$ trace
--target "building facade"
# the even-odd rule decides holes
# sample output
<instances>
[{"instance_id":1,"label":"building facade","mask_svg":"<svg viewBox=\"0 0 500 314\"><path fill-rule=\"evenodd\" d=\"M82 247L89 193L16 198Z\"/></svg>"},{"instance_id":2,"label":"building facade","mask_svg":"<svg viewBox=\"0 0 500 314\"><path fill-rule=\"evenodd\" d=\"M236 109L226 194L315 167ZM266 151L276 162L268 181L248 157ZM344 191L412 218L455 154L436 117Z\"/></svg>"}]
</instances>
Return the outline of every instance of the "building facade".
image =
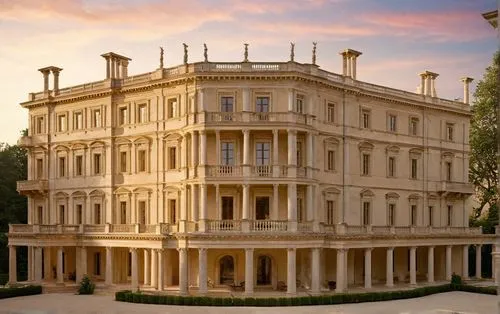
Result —
<instances>
[{"instance_id":1,"label":"building facade","mask_svg":"<svg viewBox=\"0 0 500 314\"><path fill-rule=\"evenodd\" d=\"M493 235L483 235L480 228L468 228L469 196L474 192L468 178L470 108L468 104L470 78L464 78L464 99L462 103L438 98L435 83L438 74L427 71L420 74L417 94L363 82L356 79L356 60L362 53L349 49L342 51L342 75L324 71L316 65L314 51L312 64L296 63L292 56L289 62L257 63L248 61L248 49L243 62L208 62L187 63L187 46L183 64L172 68L162 68L142 75L128 76L129 58L113 53L102 54L106 61L105 80L59 89L60 67L40 68L44 78L44 92L32 93L22 106L29 110L29 131L18 143L28 150L28 181L18 182L18 191L28 197L28 224L9 226L10 282L16 282L16 248L28 246L29 281L62 284L81 279L84 274L105 285L131 285L133 289L175 290L182 294L203 293L216 288L240 289L250 296L256 291L279 290L292 294L303 290L318 293L333 289L340 293L351 287L413 285L451 279L452 272L468 277L470 247L476 247L476 276L481 277L481 245L494 243Z\"/></svg>"}]
</instances>

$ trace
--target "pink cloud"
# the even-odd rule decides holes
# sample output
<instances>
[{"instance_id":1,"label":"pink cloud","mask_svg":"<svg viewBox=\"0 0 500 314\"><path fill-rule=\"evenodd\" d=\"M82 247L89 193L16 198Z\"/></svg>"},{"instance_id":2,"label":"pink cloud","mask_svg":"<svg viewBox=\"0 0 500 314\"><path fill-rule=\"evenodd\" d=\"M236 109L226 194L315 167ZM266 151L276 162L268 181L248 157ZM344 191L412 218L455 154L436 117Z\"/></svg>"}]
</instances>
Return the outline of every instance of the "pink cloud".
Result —
<instances>
[{"instance_id":1,"label":"pink cloud","mask_svg":"<svg viewBox=\"0 0 500 314\"><path fill-rule=\"evenodd\" d=\"M284 36L286 35L291 36L304 36L302 35L310 36L312 35L323 36L339 35L344 36L367 36L376 34L376 31L372 28L361 26L354 26L339 24L334 24L330 23L326 24L322 24L307 22L307 23L295 21L296 22L262 22L252 26L256 30L274 33L278 33Z\"/></svg>"}]
</instances>

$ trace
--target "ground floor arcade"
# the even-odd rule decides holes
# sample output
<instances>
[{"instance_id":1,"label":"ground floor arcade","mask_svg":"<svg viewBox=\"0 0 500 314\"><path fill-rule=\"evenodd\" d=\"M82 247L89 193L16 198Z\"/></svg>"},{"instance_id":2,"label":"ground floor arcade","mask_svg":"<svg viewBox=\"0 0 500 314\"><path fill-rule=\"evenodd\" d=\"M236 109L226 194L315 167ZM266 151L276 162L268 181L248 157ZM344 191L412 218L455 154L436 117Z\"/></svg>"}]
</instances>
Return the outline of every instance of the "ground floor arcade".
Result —
<instances>
[{"instance_id":1,"label":"ground floor arcade","mask_svg":"<svg viewBox=\"0 0 500 314\"><path fill-rule=\"evenodd\" d=\"M449 281L454 272L465 278L469 275L469 245L408 246L340 248L300 247L266 248L253 247L233 248L206 248L210 246L191 248L156 248L113 246L89 246L28 246L28 281L44 283L54 283L62 285L80 281L84 274L106 285L130 285L132 290L147 288L162 291L177 291L181 294L203 294L212 289L226 287L252 295L255 291L276 290L292 294L303 291L315 294L331 290L341 292L353 288L371 289L372 285L399 286L410 286L438 281ZM10 282L16 282L16 246L10 246ZM481 245L474 245L476 253L475 264L475 277L481 278Z\"/></svg>"}]
</instances>

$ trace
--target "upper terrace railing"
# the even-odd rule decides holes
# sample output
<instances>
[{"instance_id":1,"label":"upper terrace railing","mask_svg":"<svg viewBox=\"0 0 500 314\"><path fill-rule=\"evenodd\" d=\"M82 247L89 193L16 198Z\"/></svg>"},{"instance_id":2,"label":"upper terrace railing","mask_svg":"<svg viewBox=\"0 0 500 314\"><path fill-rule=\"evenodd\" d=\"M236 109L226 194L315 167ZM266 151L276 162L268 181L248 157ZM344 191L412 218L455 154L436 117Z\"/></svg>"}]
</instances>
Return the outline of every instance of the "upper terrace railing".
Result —
<instances>
[{"instance_id":1,"label":"upper terrace railing","mask_svg":"<svg viewBox=\"0 0 500 314\"><path fill-rule=\"evenodd\" d=\"M46 92L30 93L29 101L34 101L47 98L48 96L77 94L77 93L100 90L106 87L124 87L139 84L147 83L151 81L176 78L188 74L231 73L275 73L281 75L298 73L315 76L328 81L338 84L345 84L349 86L370 92L379 93L386 95L420 102L435 103L456 108L465 108L469 105L440 98L426 96L419 94L383 86L350 79L342 75L322 70L318 66L310 64L302 64L294 62L199 62L185 65L181 65L169 68L127 77L122 79L114 79L112 84L109 80L103 80L60 89L56 94L52 91Z\"/></svg>"}]
</instances>

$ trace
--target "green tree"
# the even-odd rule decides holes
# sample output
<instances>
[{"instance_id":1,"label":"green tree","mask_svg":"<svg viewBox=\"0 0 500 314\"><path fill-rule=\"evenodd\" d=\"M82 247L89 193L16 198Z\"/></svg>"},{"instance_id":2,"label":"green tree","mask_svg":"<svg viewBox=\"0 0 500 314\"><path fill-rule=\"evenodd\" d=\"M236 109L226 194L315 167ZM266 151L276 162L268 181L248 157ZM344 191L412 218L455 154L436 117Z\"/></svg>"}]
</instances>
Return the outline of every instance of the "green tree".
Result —
<instances>
[{"instance_id":1,"label":"green tree","mask_svg":"<svg viewBox=\"0 0 500 314\"><path fill-rule=\"evenodd\" d=\"M0 273L8 273L8 251L7 246L8 240L6 234L8 231L8 224L23 223L27 223L27 202L26 197L19 195L16 190L16 182L20 180L26 180L27 176L27 155L25 150L16 145L8 145L0 142ZM21 271L25 269L25 253L21 253L18 260L19 268Z\"/></svg>"},{"instance_id":2,"label":"green tree","mask_svg":"<svg viewBox=\"0 0 500 314\"><path fill-rule=\"evenodd\" d=\"M500 55L497 51L493 58L493 63L487 68L483 78L478 84L474 96L472 111L473 115L471 122L470 137L471 152L470 161L470 169L469 173L470 181L474 184L479 205L473 212L473 221L477 220L481 215L485 207L490 208L492 210L498 210L496 205L499 199L498 182L497 151L499 143L498 129L497 124L498 119L499 87L499 75Z\"/></svg>"}]
</instances>

